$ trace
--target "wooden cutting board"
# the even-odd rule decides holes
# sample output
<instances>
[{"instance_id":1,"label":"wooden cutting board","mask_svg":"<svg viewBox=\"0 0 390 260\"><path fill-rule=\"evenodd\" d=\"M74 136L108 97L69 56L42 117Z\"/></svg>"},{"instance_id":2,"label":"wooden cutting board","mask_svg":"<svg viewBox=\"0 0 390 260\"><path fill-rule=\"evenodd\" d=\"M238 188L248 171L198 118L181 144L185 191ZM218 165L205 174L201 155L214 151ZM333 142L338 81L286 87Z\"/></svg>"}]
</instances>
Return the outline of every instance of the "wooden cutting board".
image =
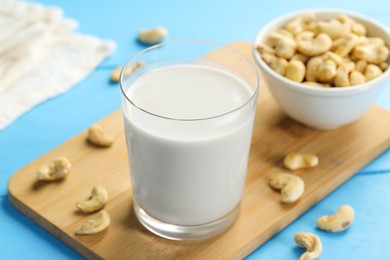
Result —
<instances>
[{"instance_id":1,"label":"wooden cutting board","mask_svg":"<svg viewBox=\"0 0 390 260\"><path fill-rule=\"evenodd\" d=\"M184 258L193 259L242 258L286 226L349 178L367 163L390 147L390 113L377 106L372 107L365 116L353 124L328 132L312 130L292 120L285 116L270 95L266 87L262 83L259 100L247 176L240 217L230 229L215 237L201 241L189 242L172 241L157 237L149 232L138 223L132 209L132 196L129 170L121 112L117 111L101 121L107 131L115 135L116 141L110 149L100 149L85 142L86 132L81 133L20 170L11 177L8 185L9 199L14 206L84 256L93 259L157 259ZM283 171L282 160L287 153L297 151L315 153L320 157L320 163L317 168L295 172L305 180L306 191L299 202L292 205L281 205L279 193L269 188L267 182L268 176L273 173ZM111 198L105 208L112 218L111 227L102 233L88 236L76 236L74 232L90 216L78 213L75 207L75 202L87 198L92 187L98 184L105 185ZM50 183L37 183L35 172L43 164L59 156L67 156L73 164L72 172L66 180ZM224 60L228 66L240 66L238 61L222 52L218 51L207 56L212 59ZM230 45L252 59L251 43L241 42Z\"/></svg>"}]
</instances>

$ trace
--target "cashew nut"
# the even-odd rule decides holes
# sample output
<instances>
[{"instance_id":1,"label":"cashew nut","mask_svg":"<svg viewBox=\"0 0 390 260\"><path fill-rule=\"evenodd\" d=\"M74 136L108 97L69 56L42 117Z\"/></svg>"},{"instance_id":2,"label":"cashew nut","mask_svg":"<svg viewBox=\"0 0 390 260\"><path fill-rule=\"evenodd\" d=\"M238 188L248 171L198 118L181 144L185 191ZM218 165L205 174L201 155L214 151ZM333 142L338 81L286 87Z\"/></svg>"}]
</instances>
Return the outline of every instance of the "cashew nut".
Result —
<instances>
[{"instance_id":1,"label":"cashew nut","mask_svg":"<svg viewBox=\"0 0 390 260\"><path fill-rule=\"evenodd\" d=\"M123 68L123 66L119 66L115 68L111 75L111 79L110 77L111 82L116 83L117 81L118 83L120 79L120 75Z\"/></svg>"},{"instance_id":2,"label":"cashew nut","mask_svg":"<svg viewBox=\"0 0 390 260\"><path fill-rule=\"evenodd\" d=\"M356 46L362 45L366 45L368 44L368 40L366 36L358 36L356 43Z\"/></svg>"},{"instance_id":3,"label":"cashew nut","mask_svg":"<svg viewBox=\"0 0 390 260\"><path fill-rule=\"evenodd\" d=\"M302 232L295 234L294 239L298 246L303 247L301 248L306 248L306 252L300 256L299 260L314 260L319 258L322 252L322 244L320 238L316 235L311 233L307 233Z\"/></svg>"},{"instance_id":4,"label":"cashew nut","mask_svg":"<svg viewBox=\"0 0 390 260\"><path fill-rule=\"evenodd\" d=\"M330 216L324 216L320 217L317 221L317 227L321 229L322 230L330 232L337 232L342 231L348 228L352 223L354 219L355 214L354 210L351 206L347 205L343 205L338 208L338 209L336 213Z\"/></svg>"},{"instance_id":5,"label":"cashew nut","mask_svg":"<svg viewBox=\"0 0 390 260\"><path fill-rule=\"evenodd\" d=\"M326 61L318 66L317 71L317 79L321 82L329 82L333 79L336 74L337 66L335 62L331 60L326 60Z\"/></svg>"},{"instance_id":6,"label":"cashew nut","mask_svg":"<svg viewBox=\"0 0 390 260\"><path fill-rule=\"evenodd\" d=\"M164 27L158 27L148 30L141 30L138 35L138 40L142 43L148 45L153 45L159 43L167 36L168 32L166 28Z\"/></svg>"},{"instance_id":7,"label":"cashew nut","mask_svg":"<svg viewBox=\"0 0 390 260\"><path fill-rule=\"evenodd\" d=\"M382 38L374 37L368 37L367 40L367 44L369 44L381 46L385 46L385 43L383 39Z\"/></svg>"},{"instance_id":8,"label":"cashew nut","mask_svg":"<svg viewBox=\"0 0 390 260\"><path fill-rule=\"evenodd\" d=\"M364 71L364 76L366 81L372 80L373 79L379 76L383 73L380 67L376 65L372 64L368 64L370 65L367 65Z\"/></svg>"},{"instance_id":9,"label":"cashew nut","mask_svg":"<svg viewBox=\"0 0 390 260\"><path fill-rule=\"evenodd\" d=\"M357 23L352 24L352 26L351 31L355 34L359 36L362 36L366 34L367 32L367 31L364 25L361 24L356 22Z\"/></svg>"},{"instance_id":10,"label":"cashew nut","mask_svg":"<svg viewBox=\"0 0 390 260\"><path fill-rule=\"evenodd\" d=\"M366 81L365 77L361 72L357 71L352 71L349 76L350 81L350 85L352 86L364 83Z\"/></svg>"},{"instance_id":11,"label":"cashew nut","mask_svg":"<svg viewBox=\"0 0 390 260\"><path fill-rule=\"evenodd\" d=\"M269 180L269 185L273 188L279 190L281 190L281 200L282 202L287 204L292 203L298 200L302 195L304 191L304 184L303 180L299 177L295 175L286 173L279 173L271 176Z\"/></svg>"},{"instance_id":12,"label":"cashew nut","mask_svg":"<svg viewBox=\"0 0 390 260\"><path fill-rule=\"evenodd\" d=\"M378 37L373 37L359 36L356 44L357 46L360 45L371 45L385 46L385 43L383 39Z\"/></svg>"},{"instance_id":13,"label":"cashew nut","mask_svg":"<svg viewBox=\"0 0 390 260\"><path fill-rule=\"evenodd\" d=\"M47 181L52 181L60 179L62 179L68 176L70 172L71 165L69 161L66 157L60 157L47 164L40 167L37 172L37 178L38 180Z\"/></svg>"},{"instance_id":14,"label":"cashew nut","mask_svg":"<svg viewBox=\"0 0 390 260\"><path fill-rule=\"evenodd\" d=\"M348 15L341 14L337 16L336 19L344 24L354 24L356 21L349 17Z\"/></svg>"},{"instance_id":15,"label":"cashew nut","mask_svg":"<svg viewBox=\"0 0 390 260\"><path fill-rule=\"evenodd\" d=\"M386 46L374 44L370 44L366 45L362 45L356 46L352 52L353 56L358 59L365 60L370 63L379 64L386 61L389 55L389 50Z\"/></svg>"},{"instance_id":16,"label":"cashew nut","mask_svg":"<svg viewBox=\"0 0 390 260\"><path fill-rule=\"evenodd\" d=\"M312 58L307 62L306 75L306 80L310 82L316 82L317 80L317 79L318 68L324 61L323 57L319 56L317 56Z\"/></svg>"},{"instance_id":17,"label":"cashew nut","mask_svg":"<svg viewBox=\"0 0 390 260\"><path fill-rule=\"evenodd\" d=\"M388 70L389 64L386 62L381 62L379 65L380 69L383 71L385 71L387 68Z\"/></svg>"},{"instance_id":18,"label":"cashew nut","mask_svg":"<svg viewBox=\"0 0 390 260\"><path fill-rule=\"evenodd\" d=\"M296 41L308 41L312 40L315 36L316 34L314 32L310 31L303 31L299 33L295 36Z\"/></svg>"},{"instance_id":19,"label":"cashew nut","mask_svg":"<svg viewBox=\"0 0 390 260\"><path fill-rule=\"evenodd\" d=\"M319 159L316 155L307 153L289 153L284 159L284 163L285 167L291 170L295 170L305 168L311 168L317 166L319 163Z\"/></svg>"},{"instance_id":20,"label":"cashew nut","mask_svg":"<svg viewBox=\"0 0 390 260\"><path fill-rule=\"evenodd\" d=\"M309 59L309 57L305 55L298 53L295 54L295 55L291 57L290 61L294 60L298 60L305 64L306 64Z\"/></svg>"},{"instance_id":21,"label":"cashew nut","mask_svg":"<svg viewBox=\"0 0 390 260\"><path fill-rule=\"evenodd\" d=\"M289 31L285 29L279 29L275 31L275 32L283 35L293 39L294 37L294 35Z\"/></svg>"},{"instance_id":22,"label":"cashew nut","mask_svg":"<svg viewBox=\"0 0 390 260\"><path fill-rule=\"evenodd\" d=\"M288 64L285 69L285 77L297 82L302 82L305 76L305 71L306 69L304 63L298 60L291 60Z\"/></svg>"},{"instance_id":23,"label":"cashew nut","mask_svg":"<svg viewBox=\"0 0 390 260\"><path fill-rule=\"evenodd\" d=\"M76 203L76 207L82 211L83 212L87 213L94 212L103 208L108 200L108 196L107 192L105 188L101 186L95 186L92 190L91 194L88 200L81 201Z\"/></svg>"},{"instance_id":24,"label":"cashew nut","mask_svg":"<svg viewBox=\"0 0 390 260\"><path fill-rule=\"evenodd\" d=\"M288 65L288 61L287 60L283 58L279 58L274 55L267 53L265 53L261 55L263 59L274 71L283 76L285 73L286 66Z\"/></svg>"},{"instance_id":25,"label":"cashew nut","mask_svg":"<svg viewBox=\"0 0 390 260\"><path fill-rule=\"evenodd\" d=\"M104 147L108 147L112 145L114 141L114 137L108 134L104 133L102 127L98 124L94 124L96 125L92 125L88 130L88 135L87 140L96 145Z\"/></svg>"},{"instance_id":26,"label":"cashew nut","mask_svg":"<svg viewBox=\"0 0 390 260\"><path fill-rule=\"evenodd\" d=\"M347 62L349 63L344 63L342 66L338 67L335 78L334 79L334 83L336 87L340 87L349 86L351 85L350 78L350 74L355 68L355 64L352 62Z\"/></svg>"},{"instance_id":27,"label":"cashew nut","mask_svg":"<svg viewBox=\"0 0 390 260\"><path fill-rule=\"evenodd\" d=\"M275 49L275 54L279 57L288 59L292 57L295 54L296 50L296 44L295 40L289 37L279 33L272 33L268 38L265 43L267 45Z\"/></svg>"},{"instance_id":28,"label":"cashew nut","mask_svg":"<svg viewBox=\"0 0 390 260\"><path fill-rule=\"evenodd\" d=\"M297 41L297 49L302 53L308 56L314 56L322 54L329 50L332 46L332 40L328 35L324 33L321 33L311 39L305 40L301 40Z\"/></svg>"},{"instance_id":29,"label":"cashew nut","mask_svg":"<svg viewBox=\"0 0 390 260\"><path fill-rule=\"evenodd\" d=\"M356 71L358 71L362 73L364 73L365 70L367 65L367 61L363 60L360 60L356 62Z\"/></svg>"},{"instance_id":30,"label":"cashew nut","mask_svg":"<svg viewBox=\"0 0 390 260\"><path fill-rule=\"evenodd\" d=\"M343 64L344 62L343 58L341 57L337 54L331 51L327 51L329 52L326 52L323 56L325 60L330 60L337 64L337 66L339 66Z\"/></svg>"},{"instance_id":31,"label":"cashew nut","mask_svg":"<svg viewBox=\"0 0 390 260\"><path fill-rule=\"evenodd\" d=\"M83 223L80 228L76 231L76 234L82 235L89 234L93 234L98 233L104 230L109 226L111 221L109 215L106 211L102 210L95 215L90 219Z\"/></svg>"},{"instance_id":32,"label":"cashew nut","mask_svg":"<svg viewBox=\"0 0 390 260\"><path fill-rule=\"evenodd\" d=\"M127 66L125 72L124 70L124 75L127 77L136 70L140 67L144 65L146 63L143 61L140 61L136 62ZM119 66L112 72L110 81L114 83L116 82L119 82L121 72L124 66Z\"/></svg>"},{"instance_id":33,"label":"cashew nut","mask_svg":"<svg viewBox=\"0 0 390 260\"><path fill-rule=\"evenodd\" d=\"M259 44L257 47L257 50L262 54L268 53L269 54L275 55L275 49L274 49L271 47L267 45L263 44Z\"/></svg>"},{"instance_id":34,"label":"cashew nut","mask_svg":"<svg viewBox=\"0 0 390 260\"><path fill-rule=\"evenodd\" d=\"M285 28L289 31L295 35L305 30L312 30L314 26L313 23L315 18L315 14L313 13L309 13L302 16L296 18L288 23L287 24Z\"/></svg>"},{"instance_id":35,"label":"cashew nut","mask_svg":"<svg viewBox=\"0 0 390 260\"><path fill-rule=\"evenodd\" d=\"M347 34L333 41L332 50L334 50L335 53L342 57L347 56L352 50L355 47L358 40L358 38L356 35L349 33L351 34Z\"/></svg>"},{"instance_id":36,"label":"cashew nut","mask_svg":"<svg viewBox=\"0 0 390 260\"><path fill-rule=\"evenodd\" d=\"M319 21L317 25L317 28L320 33L324 33L328 35L331 39L336 39L350 32L351 28L351 24L347 23L342 23L341 21L334 19L333 19L329 21Z\"/></svg>"}]
</instances>

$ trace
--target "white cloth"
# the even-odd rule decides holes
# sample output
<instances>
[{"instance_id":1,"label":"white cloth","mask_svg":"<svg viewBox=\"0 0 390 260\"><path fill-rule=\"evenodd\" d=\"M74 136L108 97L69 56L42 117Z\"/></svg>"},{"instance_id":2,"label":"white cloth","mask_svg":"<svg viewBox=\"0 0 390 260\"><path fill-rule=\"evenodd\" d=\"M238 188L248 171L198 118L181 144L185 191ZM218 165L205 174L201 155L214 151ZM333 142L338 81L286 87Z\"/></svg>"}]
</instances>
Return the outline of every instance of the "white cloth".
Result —
<instances>
[{"instance_id":1,"label":"white cloth","mask_svg":"<svg viewBox=\"0 0 390 260\"><path fill-rule=\"evenodd\" d=\"M55 96L68 90L88 75L98 64L115 50L115 43L111 41L104 41L92 36L83 35L73 32L77 25L75 21L63 18L63 14L60 9L52 7L45 7L37 3L18 2L10 0L0 0L0 130L4 129L18 117L38 104L51 97Z\"/></svg>"}]
</instances>

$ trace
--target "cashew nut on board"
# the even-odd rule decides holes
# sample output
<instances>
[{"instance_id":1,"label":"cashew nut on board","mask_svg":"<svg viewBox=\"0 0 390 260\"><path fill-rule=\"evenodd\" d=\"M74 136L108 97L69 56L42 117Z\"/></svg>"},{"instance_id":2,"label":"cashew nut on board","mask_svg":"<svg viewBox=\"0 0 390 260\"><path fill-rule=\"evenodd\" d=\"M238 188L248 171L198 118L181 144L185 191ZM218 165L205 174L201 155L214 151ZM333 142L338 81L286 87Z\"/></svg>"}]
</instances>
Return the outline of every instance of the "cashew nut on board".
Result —
<instances>
[{"instance_id":1,"label":"cashew nut on board","mask_svg":"<svg viewBox=\"0 0 390 260\"><path fill-rule=\"evenodd\" d=\"M98 233L106 229L107 229L111 222L111 220L109 215L106 211L102 210L101 210L90 219L83 223L80 227L76 232L76 234L81 235L85 235Z\"/></svg>"},{"instance_id":2,"label":"cashew nut on board","mask_svg":"<svg viewBox=\"0 0 390 260\"><path fill-rule=\"evenodd\" d=\"M299 260L313 260L317 259L321 256L322 250L322 244L320 238L316 235L311 233L307 233L301 232L296 234L295 233L294 239L296 243L297 243L299 247L306 248L307 251L300 256Z\"/></svg>"},{"instance_id":3,"label":"cashew nut on board","mask_svg":"<svg viewBox=\"0 0 390 260\"><path fill-rule=\"evenodd\" d=\"M56 159L51 162L40 167L37 172L37 179L43 181L52 181L61 179L65 178L69 175L70 171L71 165L69 161L66 157L61 157Z\"/></svg>"},{"instance_id":4,"label":"cashew nut on board","mask_svg":"<svg viewBox=\"0 0 390 260\"><path fill-rule=\"evenodd\" d=\"M264 41L258 45L257 50L261 55L262 59L277 73L293 81L316 87L342 87L359 85L380 76L389 66L389 49L384 40L378 37L371 37L369 32L365 26L346 15L339 15L329 20L317 20L314 13L308 13L290 20L283 28L276 29ZM302 78L302 71L306 72Z\"/></svg>"},{"instance_id":5,"label":"cashew nut on board","mask_svg":"<svg viewBox=\"0 0 390 260\"><path fill-rule=\"evenodd\" d=\"M284 163L285 167L291 170L295 170L305 168L309 168L317 166L319 162L319 158L316 155L307 153L289 153L284 159Z\"/></svg>"},{"instance_id":6,"label":"cashew nut on board","mask_svg":"<svg viewBox=\"0 0 390 260\"><path fill-rule=\"evenodd\" d=\"M269 185L273 188L281 191L281 201L284 203L289 204L294 202L298 200L302 195L304 191L304 184L303 180L299 177L295 175L286 173L278 173L272 175L269 180Z\"/></svg>"},{"instance_id":7,"label":"cashew nut on board","mask_svg":"<svg viewBox=\"0 0 390 260\"><path fill-rule=\"evenodd\" d=\"M317 227L321 229L322 230L330 232L337 232L342 231L350 227L354 219L355 214L354 210L351 206L347 205L343 205L338 208L338 209L336 213L330 216L324 216L320 217L317 221Z\"/></svg>"},{"instance_id":8,"label":"cashew nut on board","mask_svg":"<svg viewBox=\"0 0 390 260\"><path fill-rule=\"evenodd\" d=\"M161 42L167 36L168 32L168 30L164 27L160 26L149 30L141 30L138 35L138 40L142 43L148 45L153 45Z\"/></svg>"},{"instance_id":9,"label":"cashew nut on board","mask_svg":"<svg viewBox=\"0 0 390 260\"><path fill-rule=\"evenodd\" d=\"M101 186L95 186L92 190L91 194L88 200L81 201L76 203L76 207L81 211L87 213L94 212L99 210L103 208L108 200L108 196L107 192L105 188Z\"/></svg>"},{"instance_id":10,"label":"cashew nut on board","mask_svg":"<svg viewBox=\"0 0 390 260\"><path fill-rule=\"evenodd\" d=\"M103 147L108 147L112 145L114 141L114 137L104 132L102 128L99 124L93 124L88 130L88 135L87 137L88 141L96 145Z\"/></svg>"}]
</instances>

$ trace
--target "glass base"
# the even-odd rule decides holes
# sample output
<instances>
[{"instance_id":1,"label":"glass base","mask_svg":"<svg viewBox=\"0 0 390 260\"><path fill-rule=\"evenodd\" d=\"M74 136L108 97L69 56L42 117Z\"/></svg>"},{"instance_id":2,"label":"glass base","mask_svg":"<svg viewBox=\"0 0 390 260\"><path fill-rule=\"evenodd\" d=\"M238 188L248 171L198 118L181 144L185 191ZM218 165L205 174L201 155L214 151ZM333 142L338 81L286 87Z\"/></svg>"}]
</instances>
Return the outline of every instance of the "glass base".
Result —
<instances>
[{"instance_id":1,"label":"glass base","mask_svg":"<svg viewBox=\"0 0 390 260\"><path fill-rule=\"evenodd\" d=\"M232 225L237 218L239 214L240 208L240 204L236 207L226 215L220 218L215 221L204 224L191 226L183 226L165 223L158 220L152 217L146 213L143 209L139 207L138 203L134 199L133 205L135 214L137 218L143 226L153 233L161 237L173 240L197 240L207 238L215 235L220 233L225 230Z\"/></svg>"}]
</instances>

